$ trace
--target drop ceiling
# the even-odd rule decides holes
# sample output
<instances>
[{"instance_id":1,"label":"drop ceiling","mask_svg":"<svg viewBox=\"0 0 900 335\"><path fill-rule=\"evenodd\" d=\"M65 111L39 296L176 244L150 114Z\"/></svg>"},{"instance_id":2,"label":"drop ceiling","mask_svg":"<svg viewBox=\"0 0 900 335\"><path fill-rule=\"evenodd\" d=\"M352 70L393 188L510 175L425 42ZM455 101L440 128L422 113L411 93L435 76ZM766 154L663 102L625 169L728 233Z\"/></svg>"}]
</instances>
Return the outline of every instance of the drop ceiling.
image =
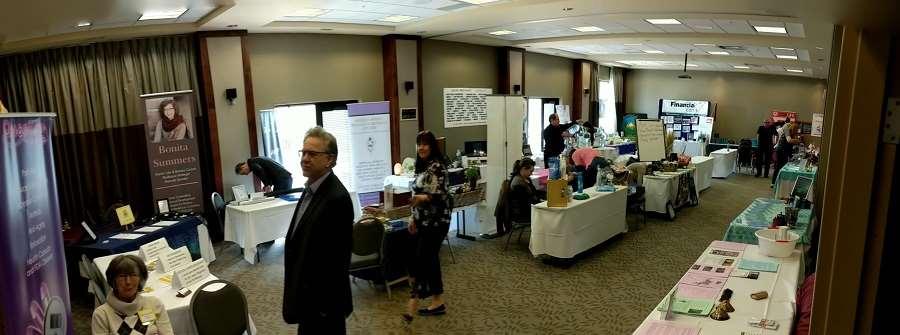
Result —
<instances>
[{"instance_id":1,"label":"drop ceiling","mask_svg":"<svg viewBox=\"0 0 900 335\"><path fill-rule=\"evenodd\" d=\"M873 6L850 5L838 0L747 1L592 0L318 0L99 0L74 2L62 0L31 0L27 1L5 1L0 7L0 13L16 13L0 21L0 54L104 40L208 30L241 29L254 33L327 33L375 35L396 34L418 35L429 38L498 46L513 46L540 53L593 60L606 65L635 68L678 69L683 66L684 55L688 53L689 71L736 71L822 78L827 77L833 25L844 20L891 22L889 13L897 11L897 4ZM185 13L175 19L138 21L143 12L186 8ZM87 21L90 25L78 27Z\"/></svg>"}]
</instances>

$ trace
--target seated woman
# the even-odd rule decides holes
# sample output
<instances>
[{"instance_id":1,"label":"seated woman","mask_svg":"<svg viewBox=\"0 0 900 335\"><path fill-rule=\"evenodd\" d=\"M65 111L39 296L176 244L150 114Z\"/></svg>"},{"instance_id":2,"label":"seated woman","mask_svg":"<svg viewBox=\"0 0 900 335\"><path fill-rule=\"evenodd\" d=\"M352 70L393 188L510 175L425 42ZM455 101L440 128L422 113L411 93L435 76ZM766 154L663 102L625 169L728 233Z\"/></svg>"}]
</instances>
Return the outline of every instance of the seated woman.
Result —
<instances>
[{"instance_id":1,"label":"seated woman","mask_svg":"<svg viewBox=\"0 0 900 335\"><path fill-rule=\"evenodd\" d=\"M508 195L510 221L518 223L527 223L531 222L530 210L532 205L541 202L544 195L537 190L535 188L531 182L530 177L534 169L535 163L531 158L525 157L515 162L511 175L510 186Z\"/></svg>"},{"instance_id":2,"label":"seated woman","mask_svg":"<svg viewBox=\"0 0 900 335\"><path fill-rule=\"evenodd\" d=\"M148 271L142 259L132 255L120 255L113 259L106 271L106 279L113 291L107 296L107 302L94 310L92 320L92 335L144 334L148 335L152 334L169 335L174 333L165 307L159 299L151 296L141 296L140 294L148 278Z\"/></svg>"}]
</instances>

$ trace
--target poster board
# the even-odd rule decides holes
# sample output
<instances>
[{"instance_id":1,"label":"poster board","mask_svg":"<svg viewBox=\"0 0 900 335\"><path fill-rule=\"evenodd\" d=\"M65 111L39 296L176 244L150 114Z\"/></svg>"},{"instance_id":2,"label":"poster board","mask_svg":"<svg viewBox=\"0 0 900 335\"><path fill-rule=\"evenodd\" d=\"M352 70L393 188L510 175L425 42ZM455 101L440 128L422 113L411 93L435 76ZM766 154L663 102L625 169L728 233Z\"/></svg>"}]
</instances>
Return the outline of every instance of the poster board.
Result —
<instances>
[{"instance_id":1,"label":"poster board","mask_svg":"<svg viewBox=\"0 0 900 335\"><path fill-rule=\"evenodd\" d=\"M448 128L483 125L487 125L487 106L485 96L492 94L492 88L444 88L443 92L444 112L444 127Z\"/></svg>"},{"instance_id":2,"label":"poster board","mask_svg":"<svg viewBox=\"0 0 900 335\"><path fill-rule=\"evenodd\" d=\"M814 113L812 116L812 123L811 136L820 137L822 136L823 132L824 118L824 114L820 113Z\"/></svg>"},{"instance_id":3,"label":"poster board","mask_svg":"<svg viewBox=\"0 0 900 335\"><path fill-rule=\"evenodd\" d=\"M657 161L665 158L665 130L663 122L657 119L652 119L648 120L636 120L638 156L640 161Z\"/></svg>"},{"instance_id":4,"label":"poster board","mask_svg":"<svg viewBox=\"0 0 900 335\"><path fill-rule=\"evenodd\" d=\"M350 164L354 189L359 196L360 202L363 206L379 202L379 191L383 190L385 177L392 175L390 136L390 105L388 101L348 104L348 143L350 147L346 152L352 153Z\"/></svg>"}]
</instances>

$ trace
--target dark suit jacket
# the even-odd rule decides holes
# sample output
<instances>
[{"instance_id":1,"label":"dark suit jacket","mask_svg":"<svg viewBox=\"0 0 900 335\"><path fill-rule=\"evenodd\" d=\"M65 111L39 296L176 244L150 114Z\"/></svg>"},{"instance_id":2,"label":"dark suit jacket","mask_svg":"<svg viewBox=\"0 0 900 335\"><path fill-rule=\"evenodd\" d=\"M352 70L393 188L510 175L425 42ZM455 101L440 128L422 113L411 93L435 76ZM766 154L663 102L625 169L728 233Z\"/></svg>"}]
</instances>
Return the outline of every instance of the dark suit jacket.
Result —
<instances>
[{"instance_id":1,"label":"dark suit jacket","mask_svg":"<svg viewBox=\"0 0 900 335\"><path fill-rule=\"evenodd\" d=\"M353 207L351 199L346 189L335 175L332 173L322 182L298 223L297 218L300 202L297 204L285 244L285 273L283 307L283 319L290 324L302 322L308 316L320 313L349 315L352 311L352 300L348 269L350 261L352 244ZM292 235L296 224L300 225L297 231Z\"/></svg>"}]
</instances>

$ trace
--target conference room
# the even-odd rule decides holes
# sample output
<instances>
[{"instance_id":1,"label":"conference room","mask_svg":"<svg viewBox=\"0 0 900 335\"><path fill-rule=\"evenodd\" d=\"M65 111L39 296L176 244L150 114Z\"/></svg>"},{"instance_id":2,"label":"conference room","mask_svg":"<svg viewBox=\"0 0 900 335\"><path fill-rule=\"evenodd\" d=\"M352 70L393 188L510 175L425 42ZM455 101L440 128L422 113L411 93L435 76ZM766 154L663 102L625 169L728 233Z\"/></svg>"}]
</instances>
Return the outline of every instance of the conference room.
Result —
<instances>
[{"instance_id":1,"label":"conference room","mask_svg":"<svg viewBox=\"0 0 900 335\"><path fill-rule=\"evenodd\" d=\"M900 103L897 3L882 1L741 1L417 0L254 1L250 0L95 1L77 4L48 0L0 4L0 48L0 181L0 266L5 279L0 287L0 333L7 334L265 334L312 333L387 334L837 334L886 332L887 270L896 235L889 222L898 222L897 150Z\"/></svg>"}]
</instances>

